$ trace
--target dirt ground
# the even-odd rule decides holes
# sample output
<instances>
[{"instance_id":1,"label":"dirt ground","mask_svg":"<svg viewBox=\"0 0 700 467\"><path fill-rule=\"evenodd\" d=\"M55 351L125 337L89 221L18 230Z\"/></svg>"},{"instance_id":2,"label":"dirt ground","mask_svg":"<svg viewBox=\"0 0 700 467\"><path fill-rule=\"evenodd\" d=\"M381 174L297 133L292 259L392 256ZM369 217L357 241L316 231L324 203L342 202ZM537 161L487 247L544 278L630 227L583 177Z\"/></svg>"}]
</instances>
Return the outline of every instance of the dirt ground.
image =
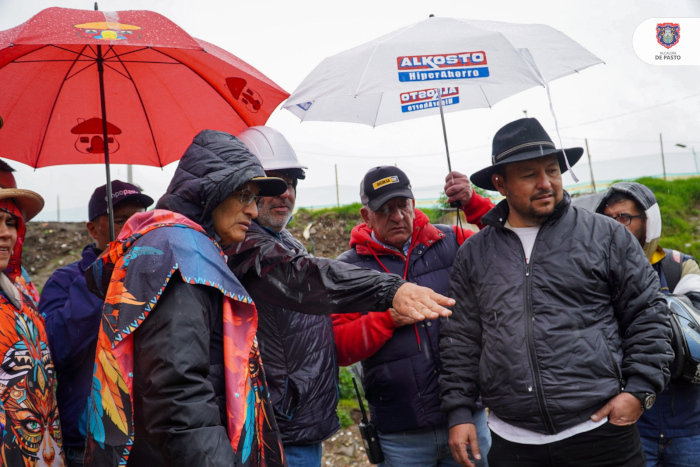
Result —
<instances>
[{"instance_id":1,"label":"dirt ground","mask_svg":"<svg viewBox=\"0 0 700 467\"><path fill-rule=\"evenodd\" d=\"M22 264L40 291L46 281L55 269L71 263L80 259L83 247L92 241L83 223L33 222L29 222L23 246Z\"/></svg>"},{"instance_id":2,"label":"dirt ground","mask_svg":"<svg viewBox=\"0 0 700 467\"><path fill-rule=\"evenodd\" d=\"M322 214L312 220L312 214L307 211L299 211L295 216L289 230L307 249L312 255L321 257L334 258L349 249L350 232L355 225L362 223L362 219L359 212L355 215L346 215L330 212ZM304 237L304 232L308 228L308 239Z\"/></svg>"},{"instance_id":3,"label":"dirt ground","mask_svg":"<svg viewBox=\"0 0 700 467\"><path fill-rule=\"evenodd\" d=\"M355 425L338 431L328 440L323 445L323 451L322 466L337 467L370 467L374 465L369 463L359 433L358 427Z\"/></svg>"}]
</instances>

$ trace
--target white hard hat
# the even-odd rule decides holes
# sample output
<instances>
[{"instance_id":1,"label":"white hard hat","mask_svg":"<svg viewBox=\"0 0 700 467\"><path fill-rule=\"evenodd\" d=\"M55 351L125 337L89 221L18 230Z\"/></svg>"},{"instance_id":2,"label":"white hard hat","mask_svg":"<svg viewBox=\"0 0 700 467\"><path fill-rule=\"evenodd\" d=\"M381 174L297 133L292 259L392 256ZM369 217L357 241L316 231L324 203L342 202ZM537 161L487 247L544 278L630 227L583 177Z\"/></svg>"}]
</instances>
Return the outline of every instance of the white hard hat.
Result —
<instances>
[{"instance_id":1,"label":"white hard hat","mask_svg":"<svg viewBox=\"0 0 700 467\"><path fill-rule=\"evenodd\" d=\"M303 170L308 168L300 164L292 147L283 135L276 130L267 126L255 126L246 129L237 136L250 150L260 161L265 171L272 171L288 169L299 169L301 176L296 178L304 178L304 174Z\"/></svg>"}]
</instances>

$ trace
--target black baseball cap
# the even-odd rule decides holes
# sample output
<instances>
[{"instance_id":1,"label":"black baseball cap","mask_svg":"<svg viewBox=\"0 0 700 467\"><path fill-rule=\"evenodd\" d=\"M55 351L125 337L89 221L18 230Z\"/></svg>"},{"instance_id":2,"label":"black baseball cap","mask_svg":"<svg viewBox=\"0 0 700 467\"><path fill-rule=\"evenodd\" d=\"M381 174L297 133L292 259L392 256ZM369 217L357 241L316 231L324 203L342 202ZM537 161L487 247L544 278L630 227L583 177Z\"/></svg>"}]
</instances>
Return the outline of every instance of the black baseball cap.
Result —
<instances>
[{"instance_id":1,"label":"black baseball cap","mask_svg":"<svg viewBox=\"0 0 700 467\"><path fill-rule=\"evenodd\" d=\"M133 201L141 204L147 209L154 201L152 198L142 193L140 188L132 184L117 180L111 181L112 197L112 205L115 206L120 203L126 201ZM95 189L90 199L88 207L89 215L89 222L102 215L107 213L108 207L106 189L106 184Z\"/></svg>"},{"instance_id":2,"label":"black baseball cap","mask_svg":"<svg viewBox=\"0 0 700 467\"><path fill-rule=\"evenodd\" d=\"M401 170L394 166L379 166L369 170L364 177L360 186L360 195L362 204L369 207L373 211L379 210L384 203L396 197L402 197L414 199L411 187L410 181L405 173Z\"/></svg>"}]
</instances>

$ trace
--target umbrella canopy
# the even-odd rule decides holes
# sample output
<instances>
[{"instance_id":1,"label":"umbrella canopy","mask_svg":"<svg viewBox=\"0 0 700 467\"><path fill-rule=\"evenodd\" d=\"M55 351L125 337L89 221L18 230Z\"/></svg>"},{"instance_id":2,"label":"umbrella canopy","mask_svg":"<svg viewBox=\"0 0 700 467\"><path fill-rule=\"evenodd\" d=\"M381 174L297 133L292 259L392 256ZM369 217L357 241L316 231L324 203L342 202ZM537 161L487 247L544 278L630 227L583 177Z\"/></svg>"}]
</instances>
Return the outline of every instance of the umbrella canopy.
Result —
<instances>
[{"instance_id":1,"label":"umbrella canopy","mask_svg":"<svg viewBox=\"0 0 700 467\"><path fill-rule=\"evenodd\" d=\"M235 134L250 126L264 125L271 113L289 94L250 65L218 47L191 36L165 17L151 11L127 11L107 12L58 8L50 8L42 11L23 24L0 33L0 116L4 121L4 127L0 128L0 144L4 157L35 167L69 164L105 163L105 148L109 154L106 162L163 166L179 159L196 134L202 129L215 129ZM98 76L103 69L102 83Z\"/></svg>"},{"instance_id":2,"label":"umbrella canopy","mask_svg":"<svg viewBox=\"0 0 700 467\"><path fill-rule=\"evenodd\" d=\"M374 126L439 113L441 105L446 112L491 106L503 99L535 86L543 86L550 81L603 62L564 34L547 25L532 25L433 17L398 30L367 43L325 59L302 82L283 106L305 121L341 121L367 124Z\"/></svg>"}]
</instances>

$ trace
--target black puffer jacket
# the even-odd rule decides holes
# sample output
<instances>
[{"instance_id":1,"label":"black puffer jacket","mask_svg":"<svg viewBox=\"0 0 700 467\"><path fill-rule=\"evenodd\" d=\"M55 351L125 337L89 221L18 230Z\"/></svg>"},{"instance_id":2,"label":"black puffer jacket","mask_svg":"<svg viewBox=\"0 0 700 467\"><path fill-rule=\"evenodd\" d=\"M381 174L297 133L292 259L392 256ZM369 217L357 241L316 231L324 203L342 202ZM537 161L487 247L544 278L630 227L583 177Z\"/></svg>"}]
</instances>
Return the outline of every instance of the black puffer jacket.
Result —
<instances>
[{"instance_id":1,"label":"black puffer jacket","mask_svg":"<svg viewBox=\"0 0 700 467\"><path fill-rule=\"evenodd\" d=\"M304 248L297 248L288 241L281 241L254 222L244 241L233 245L225 250L229 257L228 264L256 303L260 317L258 336L271 394L284 444L302 444L322 441L337 429L337 417L335 413L337 394L331 393L336 390L337 374L334 338L326 314L388 309L398 288L405 283L399 276L356 267L331 259L311 257ZM289 310L315 316L295 316Z\"/></svg>"},{"instance_id":2,"label":"black puffer jacket","mask_svg":"<svg viewBox=\"0 0 700 467\"><path fill-rule=\"evenodd\" d=\"M288 309L273 305L261 298L255 300L259 317L257 338L267 378L271 402L275 410L276 419L285 444L309 444L325 440L340 428L336 410L338 399L338 369L332 324L329 316L298 313ZM259 235L270 237L288 249L304 254L307 249L285 229L277 237L253 221L248 238Z\"/></svg>"},{"instance_id":3,"label":"black puffer jacket","mask_svg":"<svg viewBox=\"0 0 700 467\"><path fill-rule=\"evenodd\" d=\"M450 293L457 301L453 316L442 322L440 341L443 372L440 378L443 411L447 411L450 425L470 422L480 390L485 405L507 423L541 433L553 434L585 421L612 397L624 389L631 392L660 392L669 379L668 366L673 358L667 309L659 291L658 279L639 246L620 223L570 205L569 194L565 197L539 231L527 266L519 236L504 227L509 208L505 200L482 219L487 227L464 243L459 252L452 272Z\"/></svg>"}]
</instances>

